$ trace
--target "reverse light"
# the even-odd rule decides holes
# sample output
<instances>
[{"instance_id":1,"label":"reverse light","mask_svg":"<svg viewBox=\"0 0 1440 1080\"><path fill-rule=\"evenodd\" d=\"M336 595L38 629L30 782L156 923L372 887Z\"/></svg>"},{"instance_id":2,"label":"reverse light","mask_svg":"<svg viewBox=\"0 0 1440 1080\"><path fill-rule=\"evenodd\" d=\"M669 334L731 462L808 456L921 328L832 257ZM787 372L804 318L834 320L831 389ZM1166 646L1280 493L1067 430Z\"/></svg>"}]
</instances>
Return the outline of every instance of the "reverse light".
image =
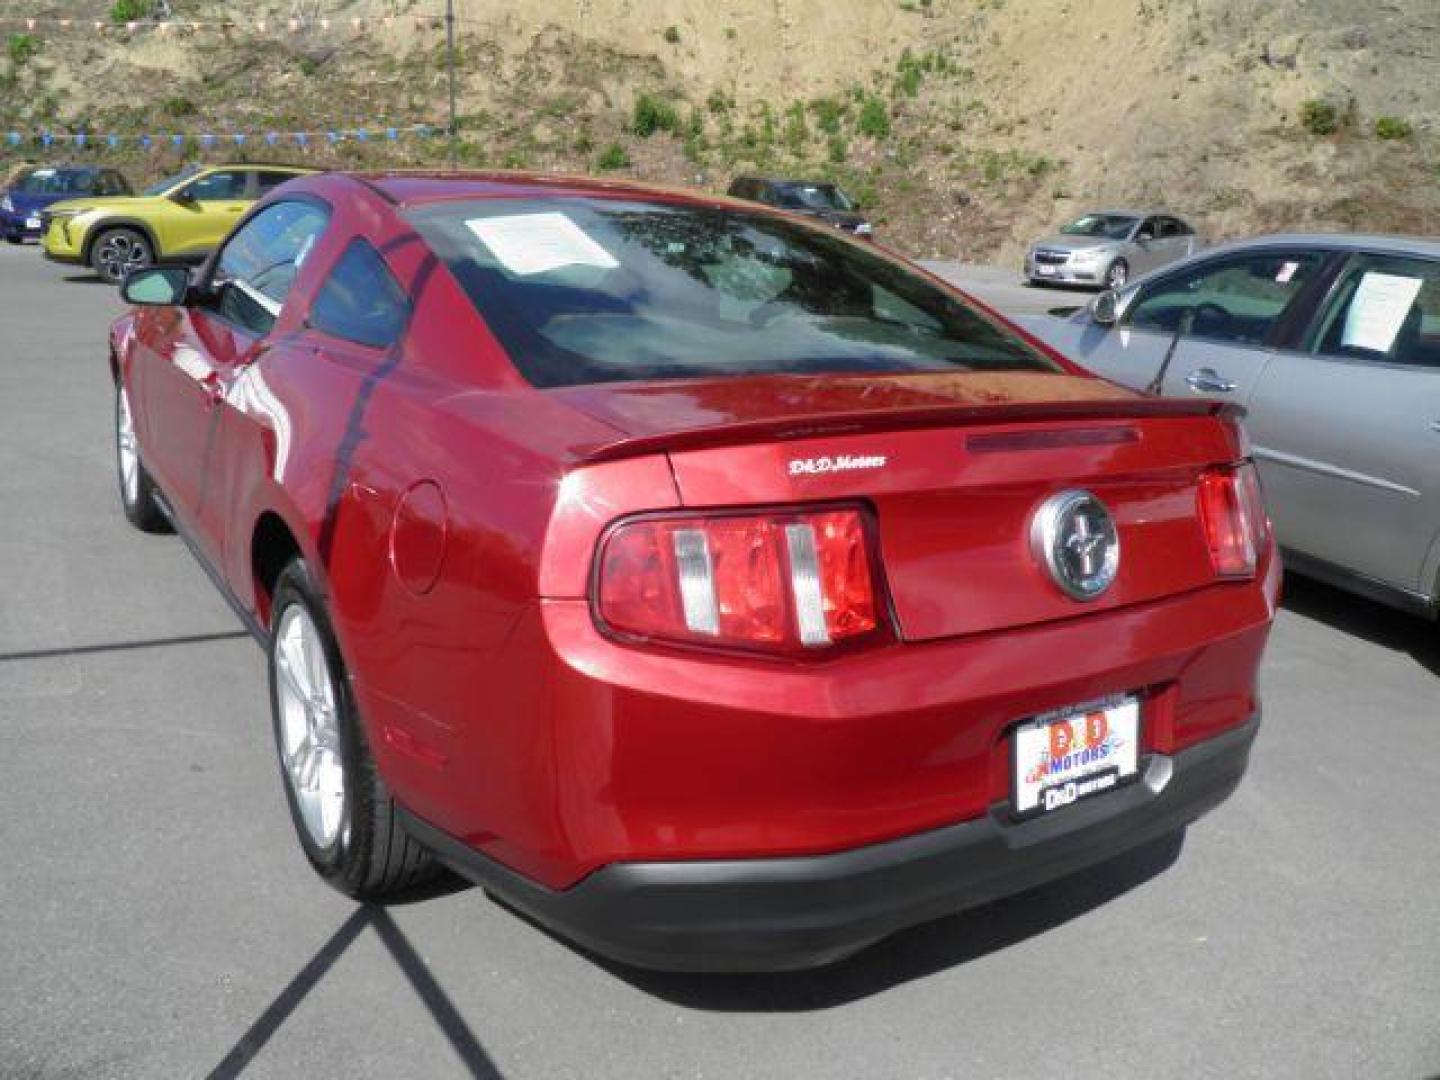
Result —
<instances>
[{"instance_id":1,"label":"reverse light","mask_svg":"<svg viewBox=\"0 0 1440 1080\"><path fill-rule=\"evenodd\" d=\"M1208 471L1201 476L1198 488L1199 509L1216 575L1225 578L1246 578L1255 575L1259 556L1269 539L1269 526L1257 473L1253 464L1247 462L1233 468Z\"/></svg>"},{"instance_id":2,"label":"reverse light","mask_svg":"<svg viewBox=\"0 0 1440 1080\"><path fill-rule=\"evenodd\" d=\"M614 527L602 542L594 588L595 613L604 627L619 635L651 641L786 653L818 650L861 639L880 630L874 567L863 512L855 508L824 511L634 519Z\"/></svg>"}]
</instances>

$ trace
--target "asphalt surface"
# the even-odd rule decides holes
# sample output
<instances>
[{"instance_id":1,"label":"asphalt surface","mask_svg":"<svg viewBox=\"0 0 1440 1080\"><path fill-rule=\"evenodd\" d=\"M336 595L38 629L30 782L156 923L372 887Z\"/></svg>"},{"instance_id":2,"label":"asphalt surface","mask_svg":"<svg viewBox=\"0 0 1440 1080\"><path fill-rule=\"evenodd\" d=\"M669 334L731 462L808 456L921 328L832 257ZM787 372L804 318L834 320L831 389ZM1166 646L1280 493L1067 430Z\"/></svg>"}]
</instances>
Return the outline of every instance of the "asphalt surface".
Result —
<instances>
[{"instance_id":1,"label":"asphalt surface","mask_svg":"<svg viewBox=\"0 0 1440 1080\"><path fill-rule=\"evenodd\" d=\"M724 978L637 974L596 962L458 883L384 909L355 906L313 877L293 838L271 752L263 660L178 539L142 536L125 525L115 493L104 327L120 307L113 291L43 262L34 248L0 248L0 1077L29 1080L103 1077L855 1077L1429 1077L1440 1075L1440 842L1435 825L1440 776L1440 639L1435 628L1313 584L1293 583L1264 667L1267 713L1249 775L1234 799L1189 830L1181 850L1152 849L1040 890L908 932L834 968L799 975Z\"/></svg>"}]
</instances>

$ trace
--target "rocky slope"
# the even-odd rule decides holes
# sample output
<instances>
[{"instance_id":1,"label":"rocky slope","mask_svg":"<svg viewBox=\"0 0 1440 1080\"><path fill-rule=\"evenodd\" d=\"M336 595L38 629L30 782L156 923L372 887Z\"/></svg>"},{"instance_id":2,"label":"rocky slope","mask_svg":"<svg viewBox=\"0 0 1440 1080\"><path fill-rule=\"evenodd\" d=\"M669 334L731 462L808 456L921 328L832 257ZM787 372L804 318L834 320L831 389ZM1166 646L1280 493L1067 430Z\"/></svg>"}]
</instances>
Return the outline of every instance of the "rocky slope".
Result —
<instances>
[{"instance_id":1,"label":"rocky slope","mask_svg":"<svg viewBox=\"0 0 1440 1080\"><path fill-rule=\"evenodd\" d=\"M617 173L719 190L744 170L835 176L868 203L890 242L917 255L1012 259L1025 238L1090 204L1164 204L1218 237L1286 227L1440 233L1440 9L1433 0L1391 0L1363 9L1345 0L855 0L616 0L458 0L460 159L467 164ZM224 133L444 122L447 94L439 0L340 0L227 4L206 0L172 0L177 19L244 21L233 30L170 31L106 29L41 22L30 33L23 18L111 20L111 4L0 0L0 131ZM427 164L446 160L444 141L379 145L351 140L283 152L325 164ZM111 154L138 175L174 165L173 151L112 150L91 143L67 156ZM331 20L290 30L290 17Z\"/></svg>"}]
</instances>

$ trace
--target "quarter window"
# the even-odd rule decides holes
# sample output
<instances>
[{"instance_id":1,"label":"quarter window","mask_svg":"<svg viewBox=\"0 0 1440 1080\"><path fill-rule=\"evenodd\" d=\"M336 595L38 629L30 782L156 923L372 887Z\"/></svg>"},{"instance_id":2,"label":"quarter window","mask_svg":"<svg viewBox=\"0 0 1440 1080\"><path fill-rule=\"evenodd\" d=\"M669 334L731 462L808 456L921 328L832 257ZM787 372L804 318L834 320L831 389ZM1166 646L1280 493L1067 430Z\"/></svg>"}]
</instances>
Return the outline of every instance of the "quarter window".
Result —
<instances>
[{"instance_id":1,"label":"quarter window","mask_svg":"<svg viewBox=\"0 0 1440 1080\"><path fill-rule=\"evenodd\" d=\"M258 335L270 331L293 285L297 273L327 225L328 213L314 202L282 201L265 208L245 223L225 245L217 260L211 281L219 287L218 311L224 318Z\"/></svg>"},{"instance_id":2,"label":"quarter window","mask_svg":"<svg viewBox=\"0 0 1440 1080\"><path fill-rule=\"evenodd\" d=\"M1333 301L1315 328L1311 349L1324 355L1440 369L1440 264L1413 258L1371 255L1358 258L1338 284Z\"/></svg>"},{"instance_id":3,"label":"quarter window","mask_svg":"<svg viewBox=\"0 0 1440 1080\"><path fill-rule=\"evenodd\" d=\"M313 327L331 336L377 348L387 348L399 340L409 316L409 304L404 292L391 274L383 259L368 242L356 237L337 262L315 299L309 321Z\"/></svg>"},{"instance_id":4,"label":"quarter window","mask_svg":"<svg viewBox=\"0 0 1440 1080\"><path fill-rule=\"evenodd\" d=\"M1319 253L1267 252L1234 257L1189 268L1146 289L1130 309L1128 320L1133 328L1172 333L1185 312L1193 312L1190 336L1221 342L1244 344L1263 344L1277 320L1323 263Z\"/></svg>"}]
</instances>

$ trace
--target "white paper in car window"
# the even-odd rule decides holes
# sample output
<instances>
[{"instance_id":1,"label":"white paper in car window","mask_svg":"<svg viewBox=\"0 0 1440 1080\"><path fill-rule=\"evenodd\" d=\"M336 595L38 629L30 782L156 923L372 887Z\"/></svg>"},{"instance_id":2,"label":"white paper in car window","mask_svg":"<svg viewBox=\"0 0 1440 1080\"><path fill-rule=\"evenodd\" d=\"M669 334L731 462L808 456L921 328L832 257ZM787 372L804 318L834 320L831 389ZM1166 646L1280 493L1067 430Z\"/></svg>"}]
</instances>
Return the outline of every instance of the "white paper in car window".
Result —
<instances>
[{"instance_id":1,"label":"white paper in car window","mask_svg":"<svg viewBox=\"0 0 1440 1080\"><path fill-rule=\"evenodd\" d=\"M1389 352L1422 287L1423 279L1375 272L1366 272L1357 288L1348 310L1341 345L1385 353Z\"/></svg>"},{"instance_id":2,"label":"white paper in car window","mask_svg":"<svg viewBox=\"0 0 1440 1080\"><path fill-rule=\"evenodd\" d=\"M1275 281L1281 284L1287 284L1292 281L1299 266L1298 262L1292 261L1286 261L1282 265L1276 276Z\"/></svg>"},{"instance_id":3,"label":"white paper in car window","mask_svg":"<svg viewBox=\"0 0 1440 1080\"><path fill-rule=\"evenodd\" d=\"M615 258L565 214L558 212L491 217L467 220L466 225L487 247L507 271L522 276L538 274L569 266L587 266L611 270L619 265Z\"/></svg>"}]
</instances>

